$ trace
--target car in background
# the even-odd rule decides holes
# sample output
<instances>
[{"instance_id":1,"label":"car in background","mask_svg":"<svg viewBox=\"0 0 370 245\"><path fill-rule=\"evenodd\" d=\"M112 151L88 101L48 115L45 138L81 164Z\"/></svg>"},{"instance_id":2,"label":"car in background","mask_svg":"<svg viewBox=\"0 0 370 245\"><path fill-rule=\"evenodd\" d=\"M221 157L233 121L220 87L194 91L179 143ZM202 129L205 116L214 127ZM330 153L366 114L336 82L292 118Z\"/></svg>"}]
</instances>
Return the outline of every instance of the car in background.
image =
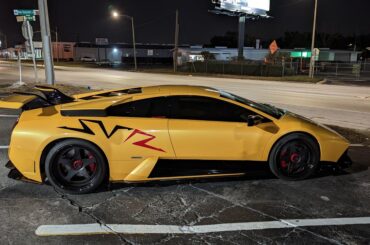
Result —
<instances>
[{"instance_id":1,"label":"car in background","mask_svg":"<svg viewBox=\"0 0 370 245\"><path fill-rule=\"evenodd\" d=\"M114 64L115 63L108 59L103 59L95 63L99 66L102 67L113 67Z\"/></svg>"},{"instance_id":2,"label":"car in background","mask_svg":"<svg viewBox=\"0 0 370 245\"><path fill-rule=\"evenodd\" d=\"M96 62L96 58L87 56L85 56L81 58L81 62Z\"/></svg>"}]
</instances>

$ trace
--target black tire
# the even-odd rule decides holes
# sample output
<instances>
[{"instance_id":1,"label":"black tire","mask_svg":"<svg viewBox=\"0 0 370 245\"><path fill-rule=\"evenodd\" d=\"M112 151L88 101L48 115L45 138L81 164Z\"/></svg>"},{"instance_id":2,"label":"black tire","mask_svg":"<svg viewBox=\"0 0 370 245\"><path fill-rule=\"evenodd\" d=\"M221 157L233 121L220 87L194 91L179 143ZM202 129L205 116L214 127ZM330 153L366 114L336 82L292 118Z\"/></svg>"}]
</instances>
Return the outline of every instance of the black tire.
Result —
<instances>
[{"instance_id":1,"label":"black tire","mask_svg":"<svg viewBox=\"0 0 370 245\"><path fill-rule=\"evenodd\" d=\"M272 172L275 176L281 179L290 181L306 179L314 175L320 164L320 148L314 139L308 135L301 133L293 133L282 138L275 144L270 153L269 158L269 165Z\"/></svg>"},{"instance_id":2,"label":"black tire","mask_svg":"<svg viewBox=\"0 0 370 245\"><path fill-rule=\"evenodd\" d=\"M58 190L70 194L85 194L93 192L99 188L107 178L108 172L107 164L105 158L99 149L94 145L88 142L82 140L78 140L70 139L72 140L67 140L57 143L49 152L46 157L45 164L45 172L49 182Z\"/></svg>"}]
</instances>

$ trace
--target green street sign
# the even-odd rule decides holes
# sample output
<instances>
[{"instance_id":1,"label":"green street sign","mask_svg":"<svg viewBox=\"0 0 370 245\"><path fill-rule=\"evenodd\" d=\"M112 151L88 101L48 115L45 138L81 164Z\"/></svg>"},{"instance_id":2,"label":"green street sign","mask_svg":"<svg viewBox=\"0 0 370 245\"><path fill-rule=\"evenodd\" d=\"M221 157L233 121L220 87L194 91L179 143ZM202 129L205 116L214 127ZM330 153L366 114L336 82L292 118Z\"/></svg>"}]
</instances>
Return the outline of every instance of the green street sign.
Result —
<instances>
[{"instance_id":1,"label":"green street sign","mask_svg":"<svg viewBox=\"0 0 370 245\"><path fill-rule=\"evenodd\" d=\"M24 16L25 20L28 21L36 21L36 17L34 16Z\"/></svg>"},{"instance_id":2,"label":"green street sign","mask_svg":"<svg viewBox=\"0 0 370 245\"><path fill-rule=\"evenodd\" d=\"M17 22L32 21L36 21L36 17L34 16L16 16Z\"/></svg>"},{"instance_id":3,"label":"green street sign","mask_svg":"<svg viewBox=\"0 0 370 245\"><path fill-rule=\"evenodd\" d=\"M311 56L311 52L309 51L294 51L290 53L291 56L289 57L294 58L310 58Z\"/></svg>"},{"instance_id":4,"label":"green street sign","mask_svg":"<svg viewBox=\"0 0 370 245\"><path fill-rule=\"evenodd\" d=\"M14 15L17 16L34 16L39 15L39 11L38 10L22 9L15 9L14 11Z\"/></svg>"}]
</instances>

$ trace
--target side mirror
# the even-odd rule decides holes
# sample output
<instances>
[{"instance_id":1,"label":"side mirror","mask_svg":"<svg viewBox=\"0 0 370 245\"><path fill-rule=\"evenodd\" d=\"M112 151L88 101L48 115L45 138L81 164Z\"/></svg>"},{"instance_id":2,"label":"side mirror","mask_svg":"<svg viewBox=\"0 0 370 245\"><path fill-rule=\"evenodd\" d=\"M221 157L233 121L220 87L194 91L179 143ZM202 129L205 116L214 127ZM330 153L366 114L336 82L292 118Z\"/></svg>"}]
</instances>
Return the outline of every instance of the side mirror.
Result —
<instances>
[{"instance_id":1,"label":"side mirror","mask_svg":"<svg viewBox=\"0 0 370 245\"><path fill-rule=\"evenodd\" d=\"M259 124L263 121L263 117L262 117L259 115L249 115L247 119L248 127L251 127Z\"/></svg>"}]
</instances>

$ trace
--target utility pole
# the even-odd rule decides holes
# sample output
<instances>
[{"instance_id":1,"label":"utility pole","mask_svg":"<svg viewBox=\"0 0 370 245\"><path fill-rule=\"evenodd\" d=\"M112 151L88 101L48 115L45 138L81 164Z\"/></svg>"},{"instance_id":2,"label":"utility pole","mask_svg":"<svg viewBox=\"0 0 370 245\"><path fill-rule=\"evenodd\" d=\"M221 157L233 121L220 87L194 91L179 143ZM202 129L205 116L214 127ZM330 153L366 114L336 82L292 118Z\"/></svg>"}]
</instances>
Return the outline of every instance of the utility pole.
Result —
<instances>
[{"instance_id":1,"label":"utility pole","mask_svg":"<svg viewBox=\"0 0 370 245\"><path fill-rule=\"evenodd\" d=\"M238 60L244 60L244 50L245 32L245 27L246 17L245 15L241 15L240 17L239 15L239 27L238 50Z\"/></svg>"},{"instance_id":2,"label":"utility pole","mask_svg":"<svg viewBox=\"0 0 370 245\"><path fill-rule=\"evenodd\" d=\"M315 51L314 53L315 46L316 30L317 16L318 0L315 0L314 14L313 27L312 35L311 52L310 66L309 71L309 77L312 78L314 77L315 69Z\"/></svg>"},{"instance_id":3,"label":"utility pole","mask_svg":"<svg viewBox=\"0 0 370 245\"><path fill-rule=\"evenodd\" d=\"M52 85L54 85L55 81L54 67L53 60L51 45L51 41L50 28L48 10L47 0L38 0L38 3L40 15L40 21L41 33L43 45L43 52L45 68L45 75L47 84Z\"/></svg>"},{"instance_id":4,"label":"utility pole","mask_svg":"<svg viewBox=\"0 0 370 245\"><path fill-rule=\"evenodd\" d=\"M131 17L132 27L132 33L133 45L134 59L135 71L137 71L137 61L136 46L135 28L134 25L134 17Z\"/></svg>"},{"instance_id":5,"label":"utility pole","mask_svg":"<svg viewBox=\"0 0 370 245\"><path fill-rule=\"evenodd\" d=\"M175 45L173 53L173 67L175 74L177 71L178 63L178 51L179 33L179 12L180 11L176 10L176 14L175 31Z\"/></svg>"}]
</instances>

